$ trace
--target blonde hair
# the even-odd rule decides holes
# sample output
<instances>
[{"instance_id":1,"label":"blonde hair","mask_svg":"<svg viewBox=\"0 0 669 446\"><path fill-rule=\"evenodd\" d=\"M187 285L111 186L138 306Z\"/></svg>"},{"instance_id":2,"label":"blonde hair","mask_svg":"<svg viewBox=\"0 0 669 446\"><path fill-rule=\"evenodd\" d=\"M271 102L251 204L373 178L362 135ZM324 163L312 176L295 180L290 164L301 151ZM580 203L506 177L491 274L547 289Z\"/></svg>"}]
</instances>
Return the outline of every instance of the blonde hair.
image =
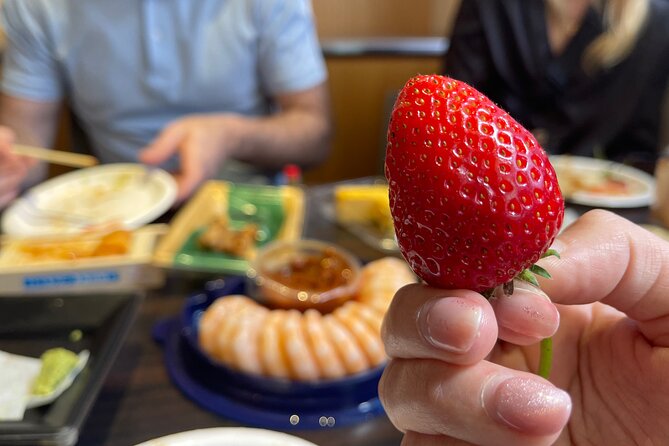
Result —
<instances>
[{"instance_id":1,"label":"blonde hair","mask_svg":"<svg viewBox=\"0 0 669 446\"><path fill-rule=\"evenodd\" d=\"M600 6L604 23L604 32L599 36L586 48L582 61L585 71L591 73L603 69L611 68L624 60L633 49L643 29L648 17L649 7L649 0L601 0Z\"/></svg>"}]
</instances>

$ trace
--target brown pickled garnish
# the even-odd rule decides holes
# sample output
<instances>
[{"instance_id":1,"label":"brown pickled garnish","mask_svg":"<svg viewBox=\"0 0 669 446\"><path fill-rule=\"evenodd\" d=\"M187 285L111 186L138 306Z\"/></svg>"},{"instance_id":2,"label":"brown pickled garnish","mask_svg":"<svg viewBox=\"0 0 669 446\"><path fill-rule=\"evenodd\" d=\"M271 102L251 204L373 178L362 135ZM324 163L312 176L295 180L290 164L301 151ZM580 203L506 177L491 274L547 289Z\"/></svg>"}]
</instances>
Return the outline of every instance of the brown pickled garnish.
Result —
<instances>
[{"instance_id":1,"label":"brown pickled garnish","mask_svg":"<svg viewBox=\"0 0 669 446\"><path fill-rule=\"evenodd\" d=\"M329 290L347 284L351 276L351 266L344 258L331 248L326 248L321 253L307 254L301 254L279 268L266 272L267 277L288 287L296 289L320 292Z\"/></svg>"}]
</instances>

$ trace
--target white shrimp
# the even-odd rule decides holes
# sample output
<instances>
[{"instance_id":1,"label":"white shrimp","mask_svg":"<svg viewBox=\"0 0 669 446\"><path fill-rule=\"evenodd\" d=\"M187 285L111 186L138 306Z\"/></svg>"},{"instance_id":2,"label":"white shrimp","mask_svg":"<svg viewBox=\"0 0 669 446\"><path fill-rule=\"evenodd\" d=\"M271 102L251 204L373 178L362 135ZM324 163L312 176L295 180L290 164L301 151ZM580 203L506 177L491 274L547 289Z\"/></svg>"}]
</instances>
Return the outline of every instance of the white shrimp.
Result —
<instances>
[{"instance_id":1,"label":"white shrimp","mask_svg":"<svg viewBox=\"0 0 669 446\"><path fill-rule=\"evenodd\" d=\"M216 357L224 363L229 365L234 366L234 353L231 348L230 340L237 330L238 325L244 317L246 317L245 313L253 310L253 301L245 296L235 296L234 301L230 301L227 310L230 316L224 319L219 325L219 329L217 339ZM226 300L231 298L225 297Z\"/></svg>"},{"instance_id":2,"label":"white shrimp","mask_svg":"<svg viewBox=\"0 0 669 446\"><path fill-rule=\"evenodd\" d=\"M416 278L404 260L392 257L386 257L370 263L363 268L358 295L358 300L385 312L387 309L395 293L403 286L416 281Z\"/></svg>"},{"instance_id":3,"label":"white shrimp","mask_svg":"<svg viewBox=\"0 0 669 446\"><path fill-rule=\"evenodd\" d=\"M368 369L370 365L368 360L354 337L344 325L340 322L331 314L323 316L323 321L326 331L340 358L343 362L346 369L349 373L357 373L362 371Z\"/></svg>"},{"instance_id":4,"label":"white shrimp","mask_svg":"<svg viewBox=\"0 0 669 446\"><path fill-rule=\"evenodd\" d=\"M303 314L302 319L304 331L310 344L314 357L318 364L322 377L327 378L340 378L346 374L346 370L340 359L325 330L321 313L313 309L309 309Z\"/></svg>"},{"instance_id":5,"label":"white shrimp","mask_svg":"<svg viewBox=\"0 0 669 446\"><path fill-rule=\"evenodd\" d=\"M356 301L352 301L348 303L350 311L354 312L358 318L369 326L377 336L380 335L382 325L384 317L384 312L370 306L368 306Z\"/></svg>"},{"instance_id":6,"label":"white shrimp","mask_svg":"<svg viewBox=\"0 0 669 446\"><path fill-rule=\"evenodd\" d=\"M260 330L262 325L269 314L269 310L264 307L257 305L254 301L244 317L240 318L240 322L236 327L237 331L233 333L228 341L234 362L235 367L244 372L258 375L262 374L262 365L259 350L259 340Z\"/></svg>"},{"instance_id":7,"label":"white shrimp","mask_svg":"<svg viewBox=\"0 0 669 446\"><path fill-rule=\"evenodd\" d=\"M366 323L359 318L353 306L355 303L351 302L342 307L338 308L333 314L353 335L364 352L367 358L372 365L377 365L386 361L385 351L378 332L373 331Z\"/></svg>"},{"instance_id":8,"label":"white shrimp","mask_svg":"<svg viewBox=\"0 0 669 446\"><path fill-rule=\"evenodd\" d=\"M287 362L283 355L282 338L280 335L280 326L283 322L286 311L282 310L272 310L269 314L260 330L259 337L259 348L262 367L265 374L272 377L281 378L290 378L290 371Z\"/></svg>"},{"instance_id":9,"label":"white shrimp","mask_svg":"<svg viewBox=\"0 0 669 446\"><path fill-rule=\"evenodd\" d=\"M226 307L222 299L216 299L200 317L198 329L198 337L201 348L208 354L213 355L215 349L217 332L219 324L227 314Z\"/></svg>"},{"instance_id":10,"label":"white shrimp","mask_svg":"<svg viewBox=\"0 0 669 446\"><path fill-rule=\"evenodd\" d=\"M289 366L291 370L293 378L303 380L315 380L320 377L319 370L315 359L312 355L307 338L302 328L301 318L302 314L296 310L290 310L285 313L282 328L282 339L286 354L289 360Z\"/></svg>"}]
</instances>

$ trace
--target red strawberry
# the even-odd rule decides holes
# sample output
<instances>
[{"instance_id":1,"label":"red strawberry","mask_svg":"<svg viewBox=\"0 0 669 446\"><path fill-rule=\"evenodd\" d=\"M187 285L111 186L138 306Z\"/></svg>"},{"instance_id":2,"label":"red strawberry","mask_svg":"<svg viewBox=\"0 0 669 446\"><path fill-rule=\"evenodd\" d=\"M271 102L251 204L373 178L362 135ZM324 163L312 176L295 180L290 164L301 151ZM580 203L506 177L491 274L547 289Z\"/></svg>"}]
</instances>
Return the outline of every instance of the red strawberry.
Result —
<instances>
[{"instance_id":1,"label":"red strawberry","mask_svg":"<svg viewBox=\"0 0 669 446\"><path fill-rule=\"evenodd\" d=\"M555 173L545 153L532 134L486 97L469 85L447 77L435 75L422 75L409 80L396 101L389 124L385 171L390 191L390 206L401 251L415 272L429 284L443 288L463 288L482 292L508 282L534 264L548 249L562 224L564 204ZM540 274L544 271L535 267L531 270Z\"/></svg>"}]
</instances>

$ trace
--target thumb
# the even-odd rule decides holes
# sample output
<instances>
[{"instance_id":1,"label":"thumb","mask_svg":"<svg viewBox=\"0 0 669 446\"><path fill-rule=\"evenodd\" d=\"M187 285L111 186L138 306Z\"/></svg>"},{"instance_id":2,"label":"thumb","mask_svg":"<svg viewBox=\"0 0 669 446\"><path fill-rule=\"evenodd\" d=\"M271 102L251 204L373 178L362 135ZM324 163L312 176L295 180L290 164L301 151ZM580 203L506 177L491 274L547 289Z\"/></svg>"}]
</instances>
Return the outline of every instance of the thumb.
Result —
<instances>
[{"instance_id":1,"label":"thumb","mask_svg":"<svg viewBox=\"0 0 669 446\"><path fill-rule=\"evenodd\" d=\"M162 132L146 147L140 152L139 157L140 161L147 164L156 165L160 164L166 161L177 152L184 138L185 134L183 127L177 124L171 124L164 128Z\"/></svg>"},{"instance_id":2,"label":"thumb","mask_svg":"<svg viewBox=\"0 0 669 446\"><path fill-rule=\"evenodd\" d=\"M552 280L541 280L541 286L554 302L564 304L584 304L600 301L617 309L636 321L641 332L652 344L669 348L669 247L668 243L646 230L619 216L603 210L594 210L585 214L558 237L554 247L560 252L561 258L545 258L541 263L551 274Z\"/></svg>"}]
</instances>

